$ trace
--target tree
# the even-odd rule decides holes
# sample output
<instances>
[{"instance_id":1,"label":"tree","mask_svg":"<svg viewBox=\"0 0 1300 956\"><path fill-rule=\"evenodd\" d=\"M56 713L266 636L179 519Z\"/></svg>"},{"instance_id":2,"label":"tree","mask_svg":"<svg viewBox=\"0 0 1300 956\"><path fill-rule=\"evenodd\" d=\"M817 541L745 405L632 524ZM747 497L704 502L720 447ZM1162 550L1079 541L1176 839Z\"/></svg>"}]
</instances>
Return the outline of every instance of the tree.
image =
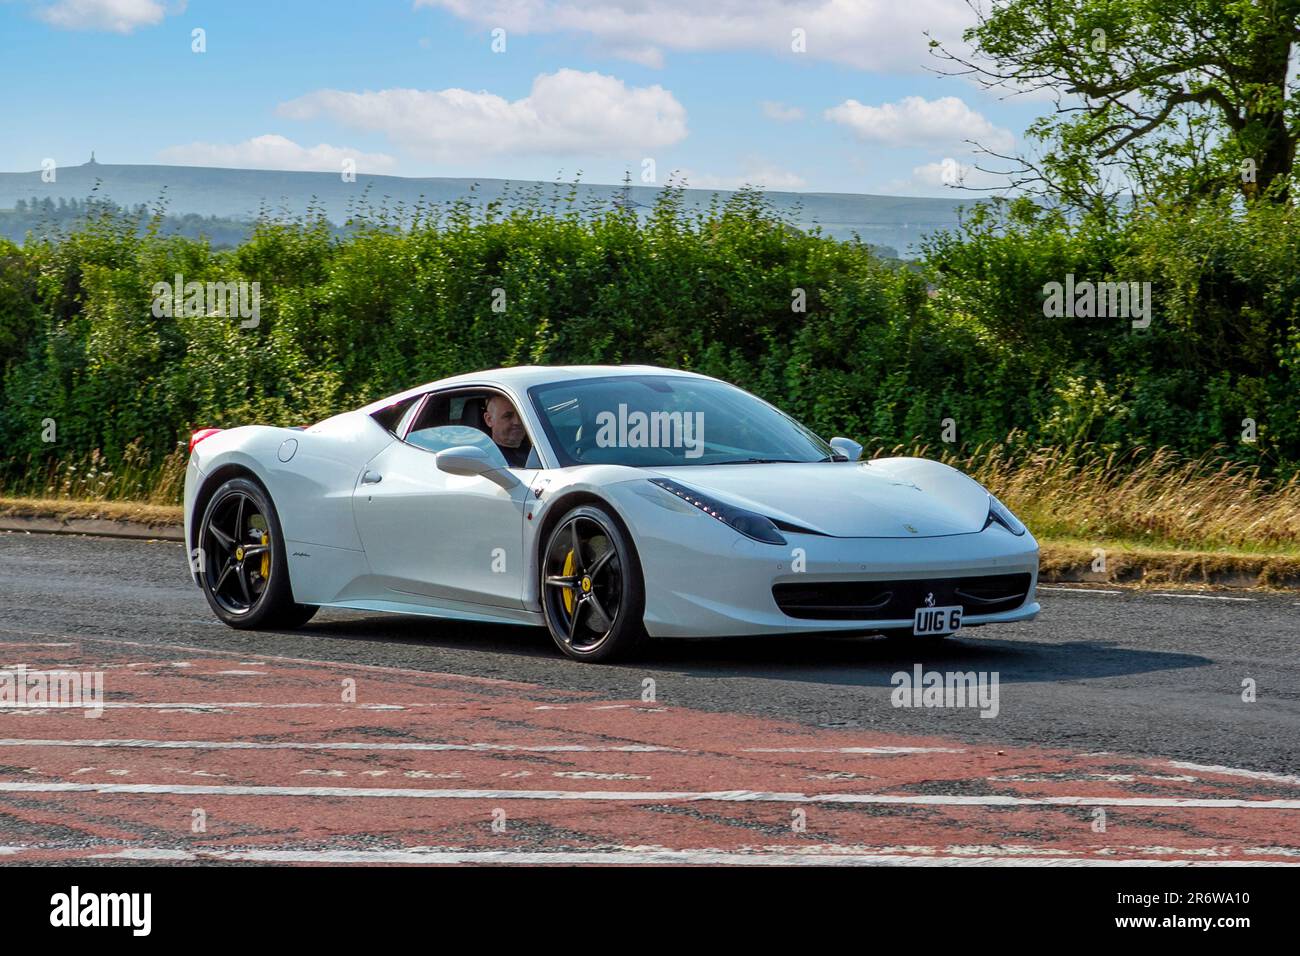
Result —
<instances>
[{"instance_id":1,"label":"tree","mask_svg":"<svg viewBox=\"0 0 1300 956\"><path fill-rule=\"evenodd\" d=\"M1192 201L1232 190L1249 200L1288 201L1292 191L1297 135L1297 83L1287 79L1293 44L1300 40L1300 0L995 0L989 10L978 0L968 0L978 20L963 36L972 53L954 53L932 39L931 49L948 64L943 73L969 76L984 88L1014 95L1046 91L1054 97L1055 112L1032 123L1026 135L1044 147L1036 157L1008 156L980 147L983 154L1016 164L1005 171L1016 186L1101 213L1120 195Z\"/></svg>"}]
</instances>

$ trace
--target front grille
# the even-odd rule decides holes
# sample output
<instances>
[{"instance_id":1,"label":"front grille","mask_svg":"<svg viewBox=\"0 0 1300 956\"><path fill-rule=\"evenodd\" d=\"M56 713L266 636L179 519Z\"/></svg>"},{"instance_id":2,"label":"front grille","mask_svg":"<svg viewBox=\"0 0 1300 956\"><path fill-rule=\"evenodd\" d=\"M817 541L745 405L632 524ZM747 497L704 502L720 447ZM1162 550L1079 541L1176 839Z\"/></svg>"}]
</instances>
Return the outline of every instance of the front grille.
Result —
<instances>
[{"instance_id":1,"label":"front grille","mask_svg":"<svg viewBox=\"0 0 1300 956\"><path fill-rule=\"evenodd\" d=\"M774 585L772 591L778 607L788 616L804 619L839 620L888 620L911 619L917 608L927 605L927 597L933 595L933 606L962 606L964 615L989 614L1012 610L1022 605L1027 597L1032 577L1028 572L938 579L888 580L784 583Z\"/></svg>"}]
</instances>

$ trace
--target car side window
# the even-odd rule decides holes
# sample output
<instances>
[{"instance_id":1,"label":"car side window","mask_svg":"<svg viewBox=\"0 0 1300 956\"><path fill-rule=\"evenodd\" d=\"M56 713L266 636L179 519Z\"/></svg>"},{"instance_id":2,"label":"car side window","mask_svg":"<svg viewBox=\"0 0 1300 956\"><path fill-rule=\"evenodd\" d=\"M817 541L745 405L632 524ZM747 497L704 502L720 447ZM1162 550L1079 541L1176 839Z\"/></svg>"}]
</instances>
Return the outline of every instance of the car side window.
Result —
<instances>
[{"instance_id":1,"label":"car side window","mask_svg":"<svg viewBox=\"0 0 1300 956\"><path fill-rule=\"evenodd\" d=\"M427 399L414 418L409 424L406 440L411 441L410 436L419 431L434 427L448 424L448 399L444 396L432 394Z\"/></svg>"},{"instance_id":2,"label":"car side window","mask_svg":"<svg viewBox=\"0 0 1300 956\"><path fill-rule=\"evenodd\" d=\"M450 394L430 393L422 407L410 419L404 438L407 443L434 453L453 447L467 445L483 449L493 462L504 468L541 469L541 459L524 425L523 447L504 450L496 444L485 416L494 397L509 398L496 390L487 388L456 391Z\"/></svg>"},{"instance_id":3,"label":"car side window","mask_svg":"<svg viewBox=\"0 0 1300 956\"><path fill-rule=\"evenodd\" d=\"M431 395L411 425L410 434L436 427L458 426L478 430L485 434L486 430L482 424L481 411L486 398L493 393L462 393L448 396L435 394Z\"/></svg>"},{"instance_id":4,"label":"car side window","mask_svg":"<svg viewBox=\"0 0 1300 956\"><path fill-rule=\"evenodd\" d=\"M415 446L434 453L461 446L470 446L482 449L494 463L501 467L506 467L505 457L488 435L476 428L459 425L435 425L414 429L407 435L406 441Z\"/></svg>"},{"instance_id":5,"label":"car side window","mask_svg":"<svg viewBox=\"0 0 1300 956\"><path fill-rule=\"evenodd\" d=\"M422 396L416 395L390 405L371 413L371 417L379 424L391 433L397 435L401 421Z\"/></svg>"}]
</instances>

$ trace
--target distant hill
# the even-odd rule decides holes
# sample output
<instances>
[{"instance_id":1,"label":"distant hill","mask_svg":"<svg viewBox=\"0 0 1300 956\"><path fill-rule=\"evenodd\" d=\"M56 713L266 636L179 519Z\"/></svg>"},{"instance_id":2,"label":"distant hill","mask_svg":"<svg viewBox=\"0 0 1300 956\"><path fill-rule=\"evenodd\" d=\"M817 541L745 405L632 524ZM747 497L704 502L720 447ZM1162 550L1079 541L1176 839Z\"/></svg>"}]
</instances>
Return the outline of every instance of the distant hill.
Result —
<instances>
[{"instance_id":1,"label":"distant hill","mask_svg":"<svg viewBox=\"0 0 1300 956\"><path fill-rule=\"evenodd\" d=\"M137 221L137 231L143 234L156 226L160 235L176 235L192 238L204 237L213 248L232 248L247 240L253 225L245 220L193 214L166 215L155 225L153 212L144 204L126 208L108 199L53 199L48 196L40 200L18 199L14 209L0 208L0 237L21 244L31 237L39 238L64 234L75 229L87 219L95 219L107 214L117 218L130 217Z\"/></svg>"},{"instance_id":2,"label":"distant hill","mask_svg":"<svg viewBox=\"0 0 1300 956\"><path fill-rule=\"evenodd\" d=\"M333 222L342 224L358 203L412 206L422 199L427 203L446 204L469 196L484 204L506 195L540 187L545 198L575 189L579 208L629 203L639 210L653 205L659 187L590 184L570 185L494 179L435 178L359 175L349 184L336 173L298 172L156 165L85 164L58 168L55 183L43 183L40 172L0 173L0 209L13 209L21 198L27 202L84 200L92 195L129 208L165 199L169 215L249 221L265 210L273 215L298 216L314 204ZM956 226L960 207L970 201L840 193L765 192L771 204L803 229L816 225L833 238L848 239L857 234L864 241L912 255L925 234ZM689 205L706 206L715 195L724 200L730 191L688 189L684 197Z\"/></svg>"}]
</instances>

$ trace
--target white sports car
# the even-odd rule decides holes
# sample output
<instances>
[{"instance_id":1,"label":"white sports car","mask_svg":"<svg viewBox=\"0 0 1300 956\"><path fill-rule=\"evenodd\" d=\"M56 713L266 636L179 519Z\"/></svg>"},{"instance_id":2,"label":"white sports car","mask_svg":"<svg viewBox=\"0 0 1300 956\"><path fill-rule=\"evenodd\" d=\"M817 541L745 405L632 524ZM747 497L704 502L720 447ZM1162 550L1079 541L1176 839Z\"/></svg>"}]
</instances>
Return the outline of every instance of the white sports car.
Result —
<instances>
[{"instance_id":1,"label":"white sports car","mask_svg":"<svg viewBox=\"0 0 1300 956\"><path fill-rule=\"evenodd\" d=\"M860 459L861 447L844 437L825 442L779 409L732 385L696 374L645 366L515 367L464 375L421 386L305 428L255 426L197 431L191 441L184 502L192 575L220 620L238 628L286 628L304 624L320 606L545 626L565 655L595 662L626 653L644 639L866 630L909 640L934 640L971 626L1031 619L1040 611L1035 599L1039 546L1023 524L977 482L945 464L918 458Z\"/></svg>"}]
</instances>

